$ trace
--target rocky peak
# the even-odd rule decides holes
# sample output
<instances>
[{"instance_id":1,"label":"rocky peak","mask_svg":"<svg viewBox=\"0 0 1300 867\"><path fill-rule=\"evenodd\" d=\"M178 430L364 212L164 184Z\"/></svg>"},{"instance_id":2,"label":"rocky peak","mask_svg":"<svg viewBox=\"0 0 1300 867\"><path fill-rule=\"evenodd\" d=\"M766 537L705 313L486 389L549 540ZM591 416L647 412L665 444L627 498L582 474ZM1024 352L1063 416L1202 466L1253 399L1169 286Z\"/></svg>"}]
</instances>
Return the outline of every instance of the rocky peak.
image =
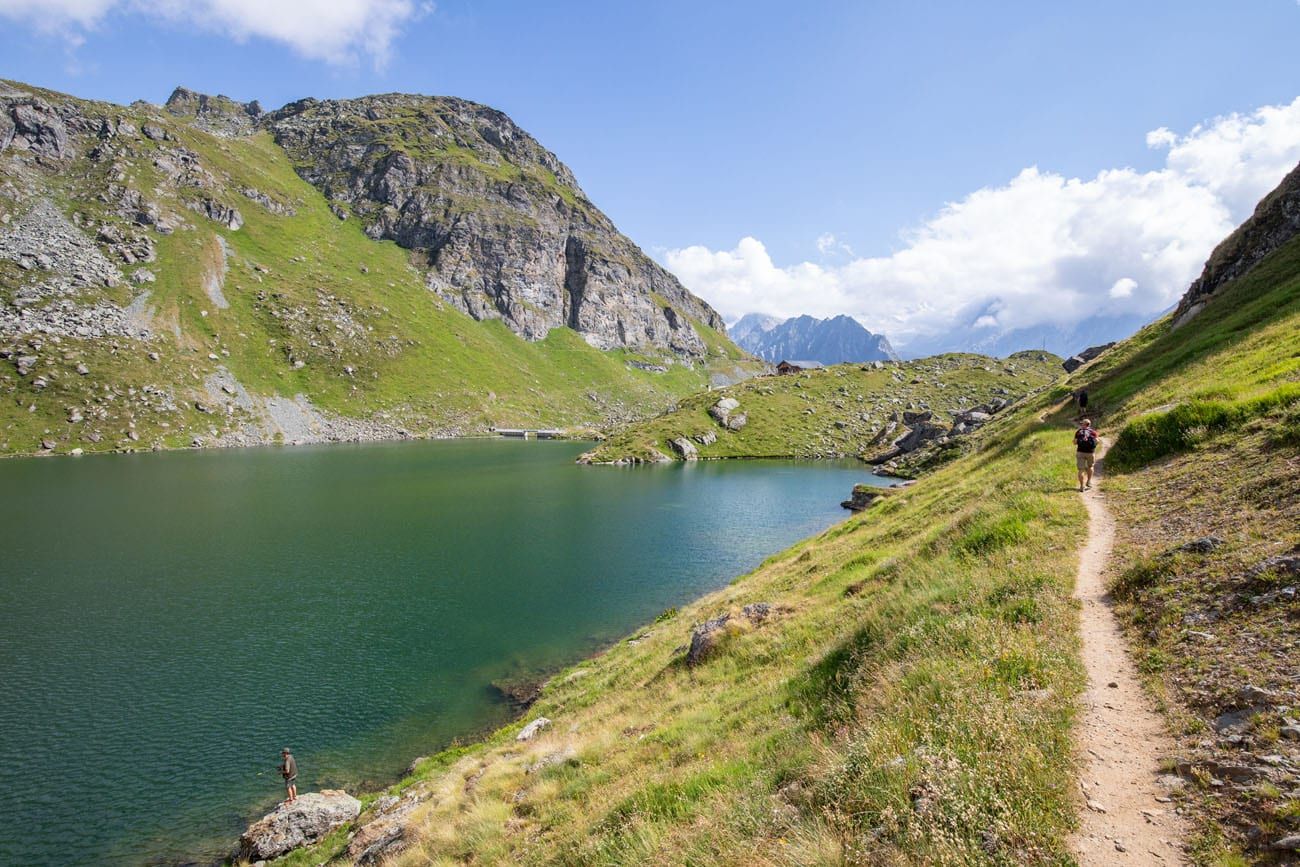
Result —
<instances>
[{"instance_id":1,"label":"rocky peak","mask_svg":"<svg viewBox=\"0 0 1300 867\"><path fill-rule=\"evenodd\" d=\"M1283 179L1276 188L1260 201L1251 217L1215 248L1208 260L1200 277L1192 283L1180 302L1174 316L1175 326L1185 322L1201 310L1222 285L1246 273L1265 257L1300 233L1300 164Z\"/></svg>"},{"instance_id":2,"label":"rocky peak","mask_svg":"<svg viewBox=\"0 0 1300 867\"><path fill-rule=\"evenodd\" d=\"M824 320L805 315L783 321L748 313L728 331L738 345L761 358L774 363L782 360L803 359L829 364L878 360L896 360L897 356L886 337L869 331L853 318L843 314Z\"/></svg>"},{"instance_id":3,"label":"rocky peak","mask_svg":"<svg viewBox=\"0 0 1300 867\"><path fill-rule=\"evenodd\" d=\"M722 331L722 318L623 235L586 197L569 168L501 111L459 98L387 94L348 100L300 100L266 116L263 122L293 159L301 176L319 188L344 213L359 217L371 238L392 240L412 251L431 291L476 319L499 319L525 339L540 339L556 327L570 327L599 349L634 348L697 356L706 350L693 322Z\"/></svg>"},{"instance_id":4,"label":"rocky peak","mask_svg":"<svg viewBox=\"0 0 1300 867\"><path fill-rule=\"evenodd\" d=\"M196 126L210 133L226 136L247 134L253 131L256 122L264 113L258 101L242 103L223 95L212 96L177 86L163 107L174 116L192 119Z\"/></svg>"}]
</instances>

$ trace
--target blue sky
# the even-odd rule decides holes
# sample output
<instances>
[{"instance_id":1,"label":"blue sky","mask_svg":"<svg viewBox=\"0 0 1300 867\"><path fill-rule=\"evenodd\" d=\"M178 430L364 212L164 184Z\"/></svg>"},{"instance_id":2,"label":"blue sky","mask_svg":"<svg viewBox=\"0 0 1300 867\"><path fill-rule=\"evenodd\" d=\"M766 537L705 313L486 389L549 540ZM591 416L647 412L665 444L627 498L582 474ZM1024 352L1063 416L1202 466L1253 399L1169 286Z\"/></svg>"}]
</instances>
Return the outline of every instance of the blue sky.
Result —
<instances>
[{"instance_id":1,"label":"blue sky","mask_svg":"<svg viewBox=\"0 0 1300 867\"><path fill-rule=\"evenodd\" d=\"M1170 146L1149 146L1147 133L1166 127L1177 140L1234 112L1248 118L1261 107L1290 105L1300 94L1299 64L1300 8L1294 0L1057 3L833 2L439 2L434 7L409 0L340 0L342 26L297 10L309 3L239 0L0 0L0 75L100 99L163 101L175 83L275 106L302 96L350 96L387 90L453 94L501 107L571 166L588 194L630 236L733 318L744 305L777 313L851 313L868 321L890 282L852 286L855 264L890 261L911 250L949 203L961 204L981 190L1006 190L1031 166L1047 177L1094 182L1099 172L1130 167L1141 176L1169 170ZM785 285L749 290L725 283L747 280L745 238L756 241ZM1092 275L1104 296L1123 278L1153 292L1117 296L1150 306L1163 302L1183 273L1155 292L1152 275L1114 276ZM893 331L927 329L913 305L868 322ZM1270 177L1291 158L1289 118L1268 143ZM1192 228L1206 237L1243 216L1227 205L1225 213ZM960 296L948 316L966 315L991 299ZM834 276L835 286L802 280L809 267ZM370 24L347 26L351 12Z\"/></svg>"}]
</instances>

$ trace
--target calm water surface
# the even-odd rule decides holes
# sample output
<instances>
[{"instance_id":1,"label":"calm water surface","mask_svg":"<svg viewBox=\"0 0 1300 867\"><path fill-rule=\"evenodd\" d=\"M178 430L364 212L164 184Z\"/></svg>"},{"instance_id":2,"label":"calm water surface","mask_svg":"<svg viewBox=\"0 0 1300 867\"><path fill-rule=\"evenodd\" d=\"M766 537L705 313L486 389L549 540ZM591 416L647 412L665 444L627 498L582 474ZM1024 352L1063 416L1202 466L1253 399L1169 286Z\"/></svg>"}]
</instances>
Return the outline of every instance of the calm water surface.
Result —
<instances>
[{"instance_id":1,"label":"calm water surface","mask_svg":"<svg viewBox=\"0 0 1300 867\"><path fill-rule=\"evenodd\" d=\"M249 816L269 807L281 793L274 769L281 745L293 747L301 766L300 788L379 786L395 777L411 758L508 720L509 712L488 686L494 678L570 663L671 607L716 588L770 554L843 518L838 502L869 475L856 463L731 462L630 469L574 466L580 444L483 440L0 461L0 789L9 797L0 832L0 864L156 863L225 853Z\"/></svg>"}]
</instances>

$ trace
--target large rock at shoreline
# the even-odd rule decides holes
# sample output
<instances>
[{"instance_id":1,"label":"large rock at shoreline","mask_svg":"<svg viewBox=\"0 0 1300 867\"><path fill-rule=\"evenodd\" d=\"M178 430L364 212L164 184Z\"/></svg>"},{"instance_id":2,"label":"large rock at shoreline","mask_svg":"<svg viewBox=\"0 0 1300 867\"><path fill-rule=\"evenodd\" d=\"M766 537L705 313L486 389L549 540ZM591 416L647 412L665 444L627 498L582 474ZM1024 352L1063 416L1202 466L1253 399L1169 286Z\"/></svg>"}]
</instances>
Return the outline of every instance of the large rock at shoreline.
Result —
<instances>
[{"instance_id":1,"label":"large rock at shoreline","mask_svg":"<svg viewBox=\"0 0 1300 867\"><path fill-rule=\"evenodd\" d=\"M279 857L297 848L317 842L334 829L355 819L359 814L361 805L357 799L340 790L325 790L300 795L294 803L282 803L277 808L249 827L239 840L238 858L250 861L267 860Z\"/></svg>"}]
</instances>

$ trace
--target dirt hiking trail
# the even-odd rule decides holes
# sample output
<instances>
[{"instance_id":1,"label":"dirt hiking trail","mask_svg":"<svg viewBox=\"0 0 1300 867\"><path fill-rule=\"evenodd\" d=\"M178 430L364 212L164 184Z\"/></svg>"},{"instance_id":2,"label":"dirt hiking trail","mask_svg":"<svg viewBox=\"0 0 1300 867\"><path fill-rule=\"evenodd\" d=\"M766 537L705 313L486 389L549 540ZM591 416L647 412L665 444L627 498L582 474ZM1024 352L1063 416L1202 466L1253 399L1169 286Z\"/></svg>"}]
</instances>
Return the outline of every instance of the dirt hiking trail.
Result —
<instances>
[{"instance_id":1,"label":"dirt hiking trail","mask_svg":"<svg viewBox=\"0 0 1300 867\"><path fill-rule=\"evenodd\" d=\"M1084 801L1079 830L1071 842L1081 865L1150 864L1183 865L1184 822L1173 810L1168 791L1159 784L1159 758L1174 754L1174 744L1141 684L1106 591L1105 579L1116 527L1099 490L1104 444L1099 451L1094 488L1082 494L1089 518L1088 537L1081 555L1075 593L1081 604L1082 657L1089 677L1076 736L1082 763L1080 783Z\"/></svg>"}]
</instances>

